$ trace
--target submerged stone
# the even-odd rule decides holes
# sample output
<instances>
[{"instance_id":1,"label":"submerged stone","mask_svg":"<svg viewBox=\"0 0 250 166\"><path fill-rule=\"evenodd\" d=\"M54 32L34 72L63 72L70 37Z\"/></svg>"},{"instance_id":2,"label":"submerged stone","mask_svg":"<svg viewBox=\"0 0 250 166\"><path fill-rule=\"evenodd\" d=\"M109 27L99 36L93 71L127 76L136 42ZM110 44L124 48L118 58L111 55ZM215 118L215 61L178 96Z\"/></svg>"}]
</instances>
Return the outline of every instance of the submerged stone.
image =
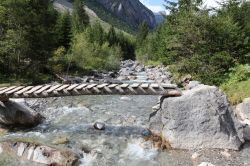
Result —
<instances>
[{"instance_id":1,"label":"submerged stone","mask_svg":"<svg viewBox=\"0 0 250 166\"><path fill-rule=\"evenodd\" d=\"M60 137L56 138L55 140L53 140L52 144L57 145L63 144L67 144L69 141L70 140L66 137Z\"/></svg>"},{"instance_id":2,"label":"submerged stone","mask_svg":"<svg viewBox=\"0 0 250 166\"><path fill-rule=\"evenodd\" d=\"M96 122L94 125L94 128L97 130L105 130L105 124L100 122Z\"/></svg>"}]
</instances>

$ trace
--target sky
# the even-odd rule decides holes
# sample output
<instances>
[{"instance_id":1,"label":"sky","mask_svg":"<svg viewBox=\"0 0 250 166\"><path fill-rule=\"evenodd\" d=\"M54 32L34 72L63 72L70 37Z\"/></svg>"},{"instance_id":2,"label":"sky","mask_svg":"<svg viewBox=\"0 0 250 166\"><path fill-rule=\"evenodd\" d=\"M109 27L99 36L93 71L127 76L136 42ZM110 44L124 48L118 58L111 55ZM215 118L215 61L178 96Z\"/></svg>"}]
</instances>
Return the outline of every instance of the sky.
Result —
<instances>
[{"instance_id":1,"label":"sky","mask_svg":"<svg viewBox=\"0 0 250 166\"><path fill-rule=\"evenodd\" d=\"M154 12L158 12L166 10L165 9L163 5L164 4L164 0L140 0L141 2L151 10Z\"/></svg>"},{"instance_id":2,"label":"sky","mask_svg":"<svg viewBox=\"0 0 250 166\"><path fill-rule=\"evenodd\" d=\"M165 10L165 8L163 4L165 4L164 0L140 0L141 2L151 10L154 12L166 11ZM204 6L209 7L207 8L214 7L218 7L218 4L215 2L221 2L224 0L203 0L204 4Z\"/></svg>"}]
</instances>

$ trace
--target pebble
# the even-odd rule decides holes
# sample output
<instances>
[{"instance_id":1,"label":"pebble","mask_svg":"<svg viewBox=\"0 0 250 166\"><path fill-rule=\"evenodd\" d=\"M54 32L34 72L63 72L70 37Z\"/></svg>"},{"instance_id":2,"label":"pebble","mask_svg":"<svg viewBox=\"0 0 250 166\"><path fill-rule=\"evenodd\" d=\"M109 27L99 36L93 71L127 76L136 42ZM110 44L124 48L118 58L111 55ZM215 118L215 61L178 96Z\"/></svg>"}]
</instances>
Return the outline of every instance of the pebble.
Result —
<instances>
[{"instance_id":1,"label":"pebble","mask_svg":"<svg viewBox=\"0 0 250 166\"><path fill-rule=\"evenodd\" d=\"M127 101L131 101L131 98L124 96L120 98L120 100Z\"/></svg>"},{"instance_id":2,"label":"pebble","mask_svg":"<svg viewBox=\"0 0 250 166\"><path fill-rule=\"evenodd\" d=\"M158 104L152 107L152 109L156 111L161 109L161 108L160 104Z\"/></svg>"},{"instance_id":3,"label":"pebble","mask_svg":"<svg viewBox=\"0 0 250 166\"><path fill-rule=\"evenodd\" d=\"M231 156L231 154L227 151L229 150L226 150L219 153L222 153L220 154L227 158L230 158Z\"/></svg>"},{"instance_id":4,"label":"pebble","mask_svg":"<svg viewBox=\"0 0 250 166\"><path fill-rule=\"evenodd\" d=\"M67 137L59 137L57 138L51 143L55 145L66 144L70 141L69 140Z\"/></svg>"},{"instance_id":5,"label":"pebble","mask_svg":"<svg viewBox=\"0 0 250 166\"><path fill-rule=\"evenodd\" d=\"M0 136L7 134L8 130L6 129L0 128Z\"/></svg>"},{"instance_id":6,"label":"pebble","mask_svg":"<svg viewBox=\"0 0 250 166\"><path fill-rule=\"evenodd\" d=\"M3 153L3 149L0 143L0 154Z\"/></svg>"},{"instance_id":7,"label":"pebble","mask_svg":"<svg viewBox=\"0 0 250 166\"><path fill-rule=\"evenodd\" d=\"M195 152L191 157L192 160L196 160L197 158L201 156L202 155L197 152Z\"/></svg>"},{"instance_id":8,"label":"pebble","mask_svg":"<svg viewBox=\"0 0 250 166\"><path fill-rule=\"evenodd\" d=\"M146 129L142 131L142 135L145 137L148 137L152 135L152 132L150 130Z\"/></svg>"},{"instance_id":9,"label":"pebble","mask_svg":"<svg viewBox=\"0 0 250 166\"><path fill-rule=\"evenodd\" d=\"M197 166L216 166L208 162L203 162L199 165Z\"/></svg>"},{"instance_id":10,"label":"pebble","mask_svg":"<svg viewBox=\"0 0 250 166\"><path fill-rule=\"evenodd\" d=\"M96 122L94 125L94 128L97 130L105 130L105 124L100 122Z\"/></svg>"}]
</instances>

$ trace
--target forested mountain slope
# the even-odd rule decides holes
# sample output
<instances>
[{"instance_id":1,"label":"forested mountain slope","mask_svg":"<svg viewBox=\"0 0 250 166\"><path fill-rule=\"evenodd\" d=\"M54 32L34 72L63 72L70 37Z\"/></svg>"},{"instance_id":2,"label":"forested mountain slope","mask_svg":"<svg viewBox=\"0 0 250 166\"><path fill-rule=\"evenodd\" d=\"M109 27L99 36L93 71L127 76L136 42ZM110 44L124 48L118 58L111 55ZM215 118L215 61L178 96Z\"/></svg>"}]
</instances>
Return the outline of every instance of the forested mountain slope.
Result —
<instances>
[{"instance_id":1,"label":"forested mountain slope","mask_svg":"<svg viewBox=\"0 0 250 166\"><path fill-rule=\"evenodd\" d=\"M141 4L139 0L130 0L126 1L122 0L116 1L118 0L84 0L85 6L86 4L86 9L85 9L90 17L91 20L97 20L95 19L101 20L104 24L105 27L108 23L109 24L114 26L125 31L130 32L135 31L142 22L145 21L148 25L150 28L154 28L156 25L156 20L154 15L152 11L151 11L142 4ZM73 0L54 0L54 4L56 8L65 9L72 11L72 4ZM105 21L107 24L105 25Z\"/></svg>"}]
</instances>

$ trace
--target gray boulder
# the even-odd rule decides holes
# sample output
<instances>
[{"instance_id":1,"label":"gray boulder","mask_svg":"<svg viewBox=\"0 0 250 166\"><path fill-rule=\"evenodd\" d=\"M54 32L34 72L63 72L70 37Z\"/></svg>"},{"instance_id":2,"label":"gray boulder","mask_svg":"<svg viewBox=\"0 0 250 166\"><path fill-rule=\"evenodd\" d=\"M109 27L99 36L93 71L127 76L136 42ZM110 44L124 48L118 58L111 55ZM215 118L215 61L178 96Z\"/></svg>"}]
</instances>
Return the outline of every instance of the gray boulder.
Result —
<instances>
[{"instance_id":1,"label":"gray boulder","mask_svg":"<svg viewBox=\"0 0 250 166\"><path fill-rule=\"evenodd\" d=\"M10 101L0 102L0 124L3 125L7 126L24 127L32 127L37 125L43 121L44 119L44 117L40 114L36 112L32 109L27 106L25 102L19 101L21 102L14 101L8 100Z\"/></svg>"},{"instance_id":2,"label":"gray boulder","mask_svg":"<svg viewBox=\"0 0 250 166\"><path fill-rule=\"evenodd\" d=\"M47 165L64 166L71 166L75 164L78 158L76 154L69 150L64 150L58 149L51 147L46 146L28 142L4 141L6 142L0 142L0 150L1 148L0 154L7 154L11 156L15 157L22 161L29 161L34 163L35 164Z\"/></svg>"},{"instance_id":3,"label":"gray boulder","mask_svg":"<svg viewBox=\"0 0 250 166\"><path fill-rule=\"evenodd\" d=\"M242 123L244 127L243 128L243 136L246 141L250 141L250 98L247 98L243 100L243 102L237 105L235 111L237 115L237 117L241 120L241 124Z\"/></svg>"},{"instance_id":4,"label":"gray boulder","mask_svg":"<svg viewBox=\"0 0 250 166\"><path fill-rule=\"evenodd\" d=\"M185 89L188 90L190 90L202 84L198 81L191 81L186 85Z\"/></svg>"},{"instance_id":5,"label":"gray boulder","mask_svg":"<svg viewBox=\"0 0 250 166\"><path fill-rule=\"evenodd\" d=\"M238 150L243 142L244 141L238 129L242 126L240 124L236 119L224 93L217 88L213 86L200 85L190 90L184 91L182 96L178 97L170 98L165 99L162 104L162 108L155 116L152 120L150 127L153 133L160 134L163 138L166 141L175 149L196 149L205 148L228 149Z\"/></svg>"},{"instance_id":6,"label":"gray boulder","mask_svg":"<svg viewBox=\"0 0 250 166\"><path fill-rule=\"evenodd\" d=\"M244 99L242 103L241 103L236 106L236 112L239 117L243 120L250 120L250 98L245 98L247 99Z\"/></svg>"}]
</instances>

